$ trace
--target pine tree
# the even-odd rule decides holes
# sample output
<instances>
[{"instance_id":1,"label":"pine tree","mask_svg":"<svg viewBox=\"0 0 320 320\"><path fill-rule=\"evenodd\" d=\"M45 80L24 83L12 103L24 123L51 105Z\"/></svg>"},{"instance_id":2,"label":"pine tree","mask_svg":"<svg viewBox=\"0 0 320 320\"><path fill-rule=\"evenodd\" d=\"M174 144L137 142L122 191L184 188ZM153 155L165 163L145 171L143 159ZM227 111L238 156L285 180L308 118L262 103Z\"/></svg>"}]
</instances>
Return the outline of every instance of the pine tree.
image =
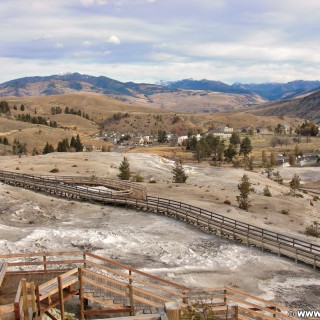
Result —
<instances>
[{"instance_id":1,"label":"pine tree","mask_svg":"<svg viewBox=\"0 0 320 320\"><path fill-rule=\"evenodd\" d=\"M173 182L178 183L185 183L188 177L185 173L182 163L182 160L176 160L174 164L174 167L172 171L173 175Z\"/></svg>"},{"instance_id":2,"label":"pine tree","mask_svg":"<svg viewBox=\"0 0 320 320\"><path fill-rule=\"evenodd\" d=\"M83 144L81 142L79 134L78 134L76 138L76 152L82 152L83 150Z\"/></svg>"},{"instance_id":3,"label":"pine tree","mask_svg":"<svg viewBox=\"0 0 320 320\"><path fill-rule=\"evenodd\" d=\"M235 145L234 145L231 143L230 142L228 147L224 152L225 160L229 162L231 162L232 161L234 157L237 153Z\"/></svg>"},{"instance_id":4,"label":"pine tree","mask_svg":"<svg viewBox=\"0 0 320 320\"><path fill-rule=\"evenodd\" d=\"M242 141L240 145L240 149L239 154L241 155L242 153L245 157L246 156L252 151L252 148L251 141L249 137L245 137Z\"/></svg>"},{"instance_id":5,"label":"pine tree","mask_svg":"<svg viewBox=\"0 0 320 320\"><path fill-rule=\"evenodd\" d=\"M244 210L248 210L251 207L249 198L249 194L255 190L251 187L251 182L249 181L249 177L245 174L244 174L241 180L241 182L242 183L238 184L238 188L240 191L240 195L236 197L239 204L239 208Z\"/></svg>"},{"instance_id":6,"label":"pine tree","mask_svg":"<svg viewBox=\"0 0 320 320\"><path fill-rule=\"evenodd\" d=\"M81 142L79 134L75 137L77 138L73 137L72 136L70 143L70 147L74 149L77 152L82 152L83 150L83 146Z\"/></svg>"},{"instance_id":7,"label":"pine tree","mask_svg":"<svg viewBox=\"0 0 320 320\"><path fill-rule=\"evenodd\" d=\"M2 144L3 143L5 145L9 145L9 142L7 137L4 137L3 140Z\"/></svg>"},{"instance_id":8,"label":"pine tree","mask_svg":"<svg viewBox=\"0 0 320 320\"><path fill-rule=\"evenodd\" d=\"M123 160L120 165L119 168L120 173L118 175L119 179L122 180L129 180L131 176L130 168L130 164L127 158L125 157L124 156Z\"/></svg>"},{"instance_id":9,"label":"pine tree","mask_svg":"<svg viewBox=\"0 0 320 320\"><path fill-rule=\"evenodd\" d=\"M296 174L295 174L289 184L290 184L290 187L294 194L295 195L296 190L299 189L300 185L301 185L300 182L301 181L300 177Z\"/></svg>"},{"instance_id":10,"label":"pine tree","mask_svg":"<svg viewBox=\"0 0 320 320\"><path fill-rule=\"evenodd\" d=\"M241 142L239 133L233 132L230 138L230 143L236 146L240 144L240 142Z\"/></svg>"},{"instance_id":11,"label":"pine tree","mask_svg":"<svg viewBox=\"0 0 320 320\"><path fill-rule=\"evenodd\" d=\"M69 150L69 145L68 138L66 138L64 139L58 143L57 152L68 152Z\"/></svg>"},{"instance_id":12,"label":"pine tree","mask_svg":"<svg viewBox=\"0 0 320 320\"><path fill-rule=\"evenodd\" d=\"M262 153L262 166L265 167L268 165L268 159L267 154L265 150L263 150Z\"/></svg>"},{"instance_id":13,"label":"pine tree","mask_svg":"<svg viewBox=\"0 0 320 320\"><path fill-rule=\"evenodd\" d=\"M52 144L50 144L47 142L44 148L42 153L45 154L51 153L54 152L54 148Z\"/></svg>"}]
</instances>

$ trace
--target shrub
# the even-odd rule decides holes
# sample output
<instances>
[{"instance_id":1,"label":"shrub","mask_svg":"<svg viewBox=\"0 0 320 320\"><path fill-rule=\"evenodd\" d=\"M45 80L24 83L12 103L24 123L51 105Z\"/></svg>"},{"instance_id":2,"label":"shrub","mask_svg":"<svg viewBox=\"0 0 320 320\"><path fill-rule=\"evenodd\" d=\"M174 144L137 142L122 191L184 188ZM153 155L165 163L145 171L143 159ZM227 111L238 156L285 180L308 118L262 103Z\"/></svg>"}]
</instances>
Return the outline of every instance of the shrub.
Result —
<instances>
[{"instance_id":1,"label":"shrub","mask_svg":"<svg viewBox=\"0 0 320 320\"><path fill-rule=\"evenodd\" d=\"M144 182L144 178L139 174L138 174L134 176L133 179L134 182Z\"/></svg>"},{"instance_id":2,"label":"shrub","mask_svg":"<svg viewBox=\"0 0 320 320\"><path fill-rule=\"evenodd\" d=\"M149 180L149 183L157 183L157 181L153 178Z\"/></svg>"},{"instance_id":3,"label":"shrub","mask_svg":"<svg viewBox=\"0 0 320 320\"><path fill-rule=\"evenodd\" d=\"M266 186L263 190L263 192L264 196L271 197L272 197L272 195L270 191L268 186Z\"/></svg>"},{"instance_id":4,"label":"shrub","mask_svg":"<svg viewBox=\"0 0 320 320\"><path fill-rule=\"evenodd\" d=\"M320 232L317 227L316 225L309 225L311 226L307 226L305 230L305 234L313 237L320 238Z\"/></svg>"},{"instance_id":5,"label":"shrub","mask_svg":"<svg viewBox=\"0 0 320 320\"><path fill-rule=\"evenodd\" d=\"M286 215L290 214L289 213L289 210L283 209L281 210L281 214Z\"/></svg>"},{"instance_id":6,"label":"shrub","mask_svg":"<svg viewBox=\"0 0 320 320\"><path fill-rule=\"evenodd\" d=\"M52 173L58 173L59 171L59 169L57 168L55 168L49 171Z\"/></svg>"},{"instance_id":7,"label":"shrub","mask_svg":"<svg viewBox=\"0 0 320 320\"><path fill-rule=\"evenodd\" d=\"M225 199L224 204L229 205L231 205L231 201L230 200L226 200Z\"/></svg>"}]
</instances>

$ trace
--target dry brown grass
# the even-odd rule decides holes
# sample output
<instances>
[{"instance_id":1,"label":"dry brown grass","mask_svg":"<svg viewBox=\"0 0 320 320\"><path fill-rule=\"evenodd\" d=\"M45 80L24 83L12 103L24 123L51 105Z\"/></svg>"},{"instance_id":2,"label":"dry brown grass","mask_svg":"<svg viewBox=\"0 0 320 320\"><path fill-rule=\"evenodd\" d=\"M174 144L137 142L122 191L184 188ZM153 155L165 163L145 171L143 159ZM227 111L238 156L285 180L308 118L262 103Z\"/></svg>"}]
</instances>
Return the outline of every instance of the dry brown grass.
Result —
<instances>
[{"instance_id":1,"label":"dry brown grass","mask_svg":"<svg viewBox=\"0 0 320 320\"><path fill-rule=\"evenodd\" d=\"M187 90L181 90L176 92L160 93L146 96L142 95L138 97L125 97L134 104L142 105L154 108L163 108L163 109L181 113L202 113L223 112L236 111L234 110L246 109L246 105L259 104L266 102L262 98L258 96L239 94L231 94L207 91Z\"/></svg>"},{"instance_id":2,"label":"dry brown grass","mask_svg":"<svg viewBox=\"0 0 320 320\"><path fill-rule=\"evenodd\" d=\"M151 146L147 147L140 147L128 150L129 153L145 153L154 154L162 157L171 158L179 158L185 160L193 160L191 152L186 151L185 149L180 147L162 146Z\"/></svg>"},{"instance_id":3,"label":"dry brown grass","mask_svg":"<svg viewBox=\"0 0 320 320\"><path fill-rule=\"evenodd\" d=\"M198 131L206 131L220 125L228 125L235 128L265 126L275 127L278 123L288 124L295 128L302 120L287 118L282 120L277 117L269 117L257 116L241 112L235 113L189 114L178 114L180 120L173 124L175 114L165 110L146 107L133 106L100 94L88 93L78 93L50 96L24 97L5 98L12 106L17 104L18 110L11 109L13 115L24 113L29 113L33 116L41 116L47 119L55 120L60 128L55 129L45 126L26 123L0 117L0 135L7 135L11 143L15 138L28 143L30 152L35 147L41 150L47 141L51 143L56 147L58 142L67 136L70 140L72 135L80 134L82 142L86 144L92 144L99 148L106 143L93 139L89 136L100 131L100 122L105 122L104 130L123 133L156 133L160 129L183 135L187 134L189 130ZM93 121L75 115L65 114L51 115L51 107L60 106L63 111L67 106L88 114ZM270 148L270 137L259 138L254 136L253 140L255 156L260 156L262 150L279 150ZM171 157L176 152L169 149L165 150L161 148L153 151L158 154ZM114 114L119 112L123 114L128 113L128 117L117 120L110 120ZM153 152L152 148L142 148L141 152ZM25 104L26 111L21 112L19 106ZM187 153L183 152L182 157L191 158ZM308 150L316 146L309 144ZM302 150L307 146L301 145ZM294 148L293 143L290 148Z\"/></svg>"}]
</instances>

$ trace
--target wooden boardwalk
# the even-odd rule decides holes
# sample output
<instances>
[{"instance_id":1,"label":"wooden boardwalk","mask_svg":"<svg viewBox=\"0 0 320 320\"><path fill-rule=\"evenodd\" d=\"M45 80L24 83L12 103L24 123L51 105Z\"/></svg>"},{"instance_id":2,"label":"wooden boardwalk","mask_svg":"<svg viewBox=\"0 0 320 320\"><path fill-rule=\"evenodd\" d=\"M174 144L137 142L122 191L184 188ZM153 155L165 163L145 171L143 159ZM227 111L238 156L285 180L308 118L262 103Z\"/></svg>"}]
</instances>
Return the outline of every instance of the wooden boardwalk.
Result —
<instances>
[{"instance_id":1,"label":"wooden boardwalk","mask_svg":"<svg viewBox=\"0 0 320 320\"><path fill-rule=\"evenodd\" d=\"M50 195L68 198L72 198L84 201L98 202L105 205L111 204L124 206L130 208L162 214L193 225L201 230L221 236L237 242L241 242L246 244L255 246L270 252L292 258L296 262L300 261L310 265L315 269L320 267L320 246L304 241L238 221L210 211L181 202L152 196L147 196L144 188L137 184L128 182L94 177L47 176L38 176L14 173L0 170L0 181L12 185L42 192ZM77 185L102 185L117 190L113 191L104 191L91 188L90 186L78 188Z\"/></svg>"}]
</instances>

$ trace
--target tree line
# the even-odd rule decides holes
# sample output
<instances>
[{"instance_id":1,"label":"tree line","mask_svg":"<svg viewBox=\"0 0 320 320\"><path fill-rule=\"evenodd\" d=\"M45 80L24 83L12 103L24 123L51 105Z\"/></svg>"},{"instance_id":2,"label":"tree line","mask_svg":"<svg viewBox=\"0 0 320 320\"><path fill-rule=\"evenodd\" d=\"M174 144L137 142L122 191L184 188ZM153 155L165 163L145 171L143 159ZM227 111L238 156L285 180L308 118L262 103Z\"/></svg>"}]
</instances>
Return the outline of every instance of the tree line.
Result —
<instances>
[{"instance_id":1,"label":"tree line","mask_svg":"<svg viewBox=\"0 0 320 320\"><path fill-rule=\"evenodd\" d=\"M79 116L84 118L88 120L90 120L90 118L88 114L81 110L73 109L75 108L70 108L67 106L66 108L65 106L64 113L66 114L70 114ZM62 112L62 108L60 106L56 106L51 108L51 113L52 115L61 114Z\"/></svg>"},{"instance_id":2,"label":"tree line","mask_svg":"<svg viewBox=\"0 0 320 320\"><path fill-rule=\"evenodd\" d=\"M57 123L56 121L48 120L48 121L44 118L40 116L32 116L29 114L19 114L14 117L19 121L21 121L35 124L39 124L49 126L55 128L57 128Z\"/></svg>"},{"instance_id":3,"label":"tree line","mask_svg":"<svg viewBox=\"0 0 320 320\"><path fill-rule=\"evenodd\" d=\"M187 141L187 145L186 149L191 151L193 153L193 157L199 162L211 156L213 161L223 161L232 162L234 157L238 155L246 157L250 154L253 148L249 136L241 139L239 133L232 133L231 137L230 137L228 146L226 147L224 139L221 139L221 137L210 134L204 137L202 137L198 140L195 136L190 137Z\"/></svg>"},{"instance_id":4,"label":"tree line","mask_svg":"<svg viewBox=\"0 0 320 320\"><path fill-rule=\"evenodd\" d=\"M42 153L45 154L51 153L56 151L59 152L71 152L73 151L78 152L82 152L83 150L83 145L80 138L79 134L75 137L73 136L70 141L70 144L68 138L65 138L59 142L57 148L55 149L53 145L48 142L46 144L44 148Z\"/></svg>"}]
</instances>

